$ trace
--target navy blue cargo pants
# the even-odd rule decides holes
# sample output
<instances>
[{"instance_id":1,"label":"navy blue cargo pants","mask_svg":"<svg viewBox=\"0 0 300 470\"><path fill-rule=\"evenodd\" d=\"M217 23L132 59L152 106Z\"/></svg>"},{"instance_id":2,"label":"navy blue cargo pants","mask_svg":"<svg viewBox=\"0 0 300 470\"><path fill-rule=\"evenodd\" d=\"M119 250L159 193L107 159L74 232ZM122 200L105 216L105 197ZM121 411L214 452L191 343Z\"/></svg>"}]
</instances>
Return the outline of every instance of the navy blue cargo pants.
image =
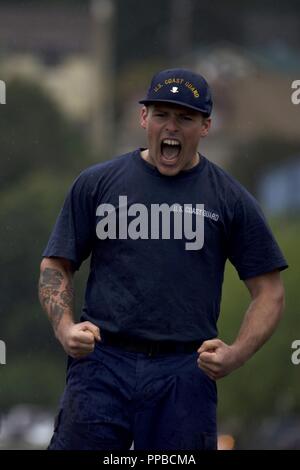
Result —
<instances>
[{"instance_id":1,"label":"navy blue cargo pants","mask_svg":"<svg viewBox=\"0 0 300 470\"><path fill-rule=\"evenodd\" d=\"M190 450L217 449L216 418L217 392L215 383L197 365L198 353L167 353L150 356L145 353L129 351L100 342L96 344L94 352L81 359L68 358L67 382L61 401L60 409L56 419L54 432L48 450L129 450L134 442L134 450Z\"/></svg>"}]
</instances>

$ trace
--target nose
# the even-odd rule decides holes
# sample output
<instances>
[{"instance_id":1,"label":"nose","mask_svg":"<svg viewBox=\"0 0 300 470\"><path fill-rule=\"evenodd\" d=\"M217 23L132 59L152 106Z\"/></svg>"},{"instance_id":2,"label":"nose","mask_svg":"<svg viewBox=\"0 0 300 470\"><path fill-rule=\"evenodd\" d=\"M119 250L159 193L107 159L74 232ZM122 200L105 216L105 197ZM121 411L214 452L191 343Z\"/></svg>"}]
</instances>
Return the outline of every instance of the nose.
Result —
<instances>
[{"instance_id":1,"label":"nose","mask_svg":"<svg viewBox=\"0 0 300 470\"><path fill-rule=\"evenodd\" d=\"M174 132L178 131L178 125L176 117L170 116L166 124L166 129L167 131Z\"/></svg>"}]
</instances>

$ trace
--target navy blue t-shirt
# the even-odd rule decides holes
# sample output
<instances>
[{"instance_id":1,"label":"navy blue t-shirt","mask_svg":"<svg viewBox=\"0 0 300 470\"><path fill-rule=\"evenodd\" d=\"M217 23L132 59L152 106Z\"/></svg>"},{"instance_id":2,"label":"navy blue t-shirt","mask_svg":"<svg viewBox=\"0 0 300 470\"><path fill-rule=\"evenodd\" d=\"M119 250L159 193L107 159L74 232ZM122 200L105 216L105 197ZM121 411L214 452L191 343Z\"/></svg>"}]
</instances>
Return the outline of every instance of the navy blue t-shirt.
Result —
<instances>
[{"instance_id":1,"label":"navy blue t-shirt","mask_svg":"<svg viewBox=\"0 0 300 470\"><path fill-rule=\"evenodd\" d=\"M43 255L45 257L62 257L72 261L77 269L91 253L90 270L82 313L82 319L91 321L103 329L154 340L198 341L217 337L217 321L219 314L225 262L229 259L243 280L277 269L282 270L288 266L255 199L236 181L223 170L202 156L197 166L171 177L160 174L156 167L143 160L139 149L107 162L95 165L82 172L75 181L69 191ZM175 223L171 216L181 214L184 225L184 213L189 213L194 229L197 216L204 222L204 245L187 250L187 243L193 242L182 227L182 237L175 236ZM172 208L169 231L152 216L152 208L164 204ZM124 230L131 223L131 232Z\"/></svg>"}]
</instances>

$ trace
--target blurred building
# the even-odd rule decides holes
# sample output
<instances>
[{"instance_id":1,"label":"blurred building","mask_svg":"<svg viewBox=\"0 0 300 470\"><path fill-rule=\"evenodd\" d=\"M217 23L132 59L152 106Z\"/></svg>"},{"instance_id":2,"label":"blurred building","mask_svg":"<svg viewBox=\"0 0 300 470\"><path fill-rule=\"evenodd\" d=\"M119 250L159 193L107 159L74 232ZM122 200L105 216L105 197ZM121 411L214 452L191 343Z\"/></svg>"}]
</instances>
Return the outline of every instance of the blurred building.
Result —
<instances>
[{"instance_id":1,"label":"blurred building","mask_svg":"<svg viewBox=\"0 0 300 470\"><path fill-rule=\"evenodd\" d=\"M213 93L214 105L212 117L213 121L209 137L201 143L202 152L217 163L225 164L229 161L234 150L240 143L248 142L264 136L275 136L293 140L299 140L300 108L291 103L291 83L297 76L296 69L300 73L300 61L299 56L294 50L282 48L276 49L266 47L261 49L241 48L225 42L218 45L205 48L196 48L182 60L185 65L203 74L211 85ZM137 129L138 113L137 101L144 95L148 82L139 86L134 95L130 96L126 102L127 113L120 125L120 150L129 150L132 141L137 141L142 145L144 141L144 131Z\"/></svg>"},{"instance_id":2,"label":"blurred building","mask_svg":"<svg viewBox=\"0 0 300 470\"><path fill-rule=\"evenodd\" d=\"M215 105L213 117L214 123L213 127L214 137L213 142L207 141L207 145L213 145L216 160L224 162L230 159L231 153L235 147L241 143L252 141L263 136L276 136L280 138L295 140L299 140L300 109L291 103L291 83L295 79L296 69L300 75L300 60L297 52L287 48L262 47L259 49L241 48L228 44L206 50L195 52L194 57L198 70L203 73L211 84L213 91Z\"/></svg>"},{"instance_id":3,"label":"blurred building","mask_svg":"<svg viewBox=\"0 0 300 470\"><path fill-rule=\"evenodd\" d=\"M124 152L136 145L144 145L144 132L139 128L138 103L148 86L151 74L157 71L154 58L158 51L162 55L157 57L157 67L186 66L200 71L212 85L214 99L213 124L210 137L203 142L202 151L215 161L223 164L230 160L234 148L241 142L247 142L264 135L275 135L290 139L299 139L299 108L291 103L291 83L300 76L300 61L297 46L300 42L299 17L292 12L292 7L284 12L261 5L258 10L249 6L237 9L238 20L234 26L226 15L227 5L221 5L217 13L211 4L200 5L195 0L189 0L181 13L179 0L170 1L168 18L161 30L160 17L156 20L158 30L153 31L155 41L151 43L152 55L147 55L132 66L132 56L143 57L144 44L137 35L142 35L144 18L133 18L137 24L126 28L136 33L129 34L122 43L123 20L119 18L118 31L114 32L114 8L125 8L122 2L115 0L90 0L85 3L68 5L60 5L48 3L28 2L26 6L15 6L5 2L0 5L0 71L6 76L10 77L17 74L34 79L43 84L55 98L63 110L80 123L86 125L95 149L102 152L108 158L114 153ZM128 66L115 76L114 68L115 53L113 36L119 43L126 44L127 51L123 50L123 62L130 58ZM194 41L200 29L205 37L205 46L200 39ZM193 32L196 11L199 17L199 27ZM116 101L118 105L118 123L113 115ZM165 43L168 56L163 56L162 47ZM162 8L154 0L155 12ZM143 37L145 42L149 50L149 38ZM217 25L213 22L213 18L219 19Z\"/></svg>"}]
</instances>

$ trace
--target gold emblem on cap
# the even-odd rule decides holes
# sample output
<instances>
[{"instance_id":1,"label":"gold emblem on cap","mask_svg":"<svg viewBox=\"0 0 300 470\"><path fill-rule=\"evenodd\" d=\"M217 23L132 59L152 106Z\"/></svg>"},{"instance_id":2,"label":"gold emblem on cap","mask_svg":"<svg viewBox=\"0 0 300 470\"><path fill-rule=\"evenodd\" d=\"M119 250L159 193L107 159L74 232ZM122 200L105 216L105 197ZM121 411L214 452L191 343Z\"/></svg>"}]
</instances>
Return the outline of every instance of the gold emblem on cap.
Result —
<instances>
[{"instance_id":1,"label":"gold emblem on cap","mask_svg":"<svg viewBox=\"0 0 300 470\"><path fill-rule=\"evenodd\" d=\"M154 92L156 93L162 88L167 85L173 84L177 84L179 85L183 84L184 80L184 79L176 77L172 77L174 78L169 78L165 80L163 84L162 83L158 83L154 88ZM195 98L199 98L200 94L197 88L191 82L185 81L184 86L188 88L193 94ZM173 93L178 93L178 87L173 86L169 89Z\"/></svg>"}]
</instances>

